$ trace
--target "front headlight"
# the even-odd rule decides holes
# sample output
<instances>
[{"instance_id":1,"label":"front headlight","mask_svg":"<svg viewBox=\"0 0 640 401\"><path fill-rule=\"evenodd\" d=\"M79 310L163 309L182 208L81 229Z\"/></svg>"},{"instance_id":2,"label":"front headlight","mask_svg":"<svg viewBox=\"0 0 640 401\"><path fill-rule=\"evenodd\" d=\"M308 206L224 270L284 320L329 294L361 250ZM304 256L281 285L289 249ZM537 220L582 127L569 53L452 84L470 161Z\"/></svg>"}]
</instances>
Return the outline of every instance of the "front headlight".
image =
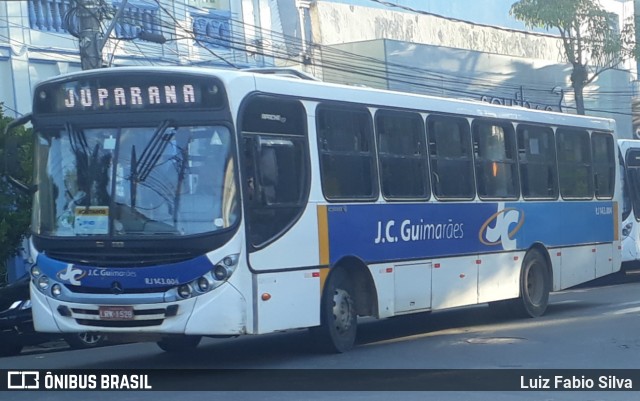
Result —
<instances>
[{"instance_id":1,"label":"front headlight","mask_svg":"<svg viewBox=\"0 0 640 401\"><path fill-rule=\"evenodd\" d=\"M31 267L31 274L34 278L38 278L42 273L42 272L38 266L36 265L35 265Z\"/></svg>"},{"instance_id":2,"label":"front headlight","mask_svg":"<svg viewBox=\"0 0 640 401\"><path fill-rule=\"evenodd\" d=\"M221 282L228 280L235 270L238 264L239 258L239 254L234 254L225 257L219 262L215 265L211 272L212 275L215 280Z\"/></svg>"},{"instance_id":3,"label":"front headlight","mask_svg":"<svg viewBox=\"0 0 640 401\"><path fill-rule=\"evenodd\" d=\"M46 275L42 275L37 278L37 285L41 290L45 290L49 287L50 281L49 283L49 279Z\"/></svg>"},{"instance_id":4,"label":"front headlight","mask_svg":"<svg viewBox=\"0 0 640 401\"><path fill-rule=\"evenodd\" d=\"M226 282L233 273L238 265L239 259L239 254L233 254L224 257L207 273L200 277L188 283L176 287L175 290L178 296L183 299L187 299L195 295L202 294L214 289Z\"/></svg>"}]
</instances>

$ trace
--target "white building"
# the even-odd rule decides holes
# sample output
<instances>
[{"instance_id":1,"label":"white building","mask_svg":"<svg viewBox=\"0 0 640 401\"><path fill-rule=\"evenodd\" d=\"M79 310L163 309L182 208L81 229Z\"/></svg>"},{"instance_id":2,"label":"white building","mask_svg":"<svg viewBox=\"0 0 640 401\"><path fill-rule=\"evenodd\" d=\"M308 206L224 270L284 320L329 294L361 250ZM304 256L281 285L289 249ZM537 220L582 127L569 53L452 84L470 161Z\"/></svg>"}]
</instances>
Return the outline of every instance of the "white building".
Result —
<instances>
[{"instance_id":1,"label":"white building","mask_svg":"<svg viewBox=\"0 0 640 401\"><path fill-rule=\"evenodd\" d=\"M491 0L479 2L474 0L435 1L397 0L390 2L378 2L371 0L318 0L310 4L306 21L312 44L311 62L308 71L329 81L456 97L471 98L505 104L515 104L575 113L575 105L570 79L572 67L566 60L559 34L525 29L523 24L509 16L509 9L515 0ZM630 136L633 131L631 118L634 83L637 78L636 63L630 61L618 68L604 72L584 91L587 114L616 118L621 136ZM634 0L601 0L601 4L611 15L618 28L633 19ZM282 19L290 19L296 16L287 14L281 9Z\"/></svg>"}]
</instances>

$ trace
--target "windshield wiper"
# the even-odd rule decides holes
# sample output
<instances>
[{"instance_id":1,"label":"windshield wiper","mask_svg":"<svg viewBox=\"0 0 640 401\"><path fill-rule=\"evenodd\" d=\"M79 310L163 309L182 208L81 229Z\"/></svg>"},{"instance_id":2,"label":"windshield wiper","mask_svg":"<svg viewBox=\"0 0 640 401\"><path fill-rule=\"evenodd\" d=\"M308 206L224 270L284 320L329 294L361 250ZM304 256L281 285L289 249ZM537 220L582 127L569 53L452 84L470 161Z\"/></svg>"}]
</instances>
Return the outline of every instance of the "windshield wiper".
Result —
<instances>
[{"instance_id":1,"label":"windshield wiper","mask_svg":"<svg viewBox=\"0 0 640 401\"><path fill-rule=\"evenodd\" d=\"M165 120L158 126L152 136L150 141L146 146L140 156L139 161L135 160L135 145L132 150L131 180L137 182L144 182L155 167L157 162L158 161L175 134L175 131L166 132L172 122L169 120Z\"/></svg>"}]
</instances>

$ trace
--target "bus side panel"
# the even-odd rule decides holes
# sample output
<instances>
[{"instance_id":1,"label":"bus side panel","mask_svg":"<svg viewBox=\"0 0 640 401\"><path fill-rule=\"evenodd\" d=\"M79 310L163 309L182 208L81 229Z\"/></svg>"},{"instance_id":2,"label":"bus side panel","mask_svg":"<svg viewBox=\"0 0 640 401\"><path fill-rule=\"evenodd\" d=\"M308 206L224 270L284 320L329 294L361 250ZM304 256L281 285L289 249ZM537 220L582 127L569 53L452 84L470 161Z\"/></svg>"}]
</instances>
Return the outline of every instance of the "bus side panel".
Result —
<instances>
[{"instance_id":1,"label":"bus side panel","mask_svg":"<svg viewBox=\"0 0 640 401\"><path fill-rule=\"evenodd\" d=\"M195 305L184 330L185 334L204 335L210 334L229 335L245 334L247 322L246 316L247 308L246 301L239 291L228 283L219 286L220 291L213 291L203 296L195 297ZM224 308L219 306L224 304Z\"/></svg>"},{"instance_id":2,"label":"bus side panel","mask_svg":"<svg viewBox=\"0 0 640 401\"><path fill-rule=\"evenodd\" d=\"M481 303L513 298L519 297L520 268L525 252L509 252L511 253L481 255L480 258L478 282L478 302Z\"/></svg>"},{"instance_id":3,"label":"bus side panel","mask_svg":"<svg viewBox=\"0 0 640 401\"><path fill-rule=\"evenodd\" d=\"M549 255L551 264L550 268L552 269L553 279L551 291L558 291L562 288L562 253L560 249L549 249Z\"/></svg>"},{"instance_id":4,"label":"bus side panel","mask_svg":"<svg viewBox=\"0 0 640 401\"><path fill-rule=\"evenodd\" d=\"M378 306L378 318L384 318L393 316L396 309L395 304L395 276L394 269L390 263L384 263L371 265L369 267L377 294ZM429 288L425 289L425 293L431 290L430 283Z\"/></svg>"},{"instance_id":5,"label":"bus side panel","mask_svg":"<svg viewBox=\"0 0 640 401\"><path fill-rule=\"evenodd\" d=\"M309 204L298 221L289 230L286 234L264 248L254 252L249 255L250 267L254 270L270 270L292 268L298 268L308 266L318 266L320 257L317 213L315 204Z\"/></svg>"},{"instance_id":6,"label":"bus side panel","mask_svg":"<svg viewBox=\"0 0 640 401\"><path fill-rule=\"evenodd\" d=\"M435 310L475 304L478 302L478 263L479 259L477 255L459 257L438 259L433 261L432 290L432 309Z\"/></svg>"},{"instance_id":7,"label":"bus side panel","mask_svg":"<svg viewBox=\"0 0 640 401\"><path fill-rule=\"evenodd\" d=\"M588 245L566 248L562 249L562 264L561 289L563 289L582 283L589 281L595 278L595 265L594 250L596 249L594 245Z\"/></svg>"},{"instance_id":8,"label":"bus side panel","mask_svg":"<svg viewBox=\"0 0 640 401\"><path fill-rule=\"evenodd\" d=\"M255 334L259 334L296 328L316 326L320 324L320 306L321 290L319 269L313 270L299 270L282 272L255 274L254 279L255 292L254 297L256 304L254 310Z\"/></svg>"},{"instance_id":9,"label":"bus side panel","mask_svg":"<svg viewBox=\"0 0 640 401\"><path fill-rule=\"evenodd\" d=\"M400 313L428 309L431 305L431 293L432 263L410 263L408 264L396 264L393 269L394 273L394 313Z\"/></svg>"},{"instance_id":10,"label":"bus side panel","mask_svg":"<svg viewBox=\"0 0 640 401\"><path fill-rule=\"evenodd\" d=\"M596 277L601 277L605 275L613 273L616 269L616 265L613 265L613 258L614 244L599 244L594 246L596 259L595 263L595 273Z\"/></svg>"}]
</instances>

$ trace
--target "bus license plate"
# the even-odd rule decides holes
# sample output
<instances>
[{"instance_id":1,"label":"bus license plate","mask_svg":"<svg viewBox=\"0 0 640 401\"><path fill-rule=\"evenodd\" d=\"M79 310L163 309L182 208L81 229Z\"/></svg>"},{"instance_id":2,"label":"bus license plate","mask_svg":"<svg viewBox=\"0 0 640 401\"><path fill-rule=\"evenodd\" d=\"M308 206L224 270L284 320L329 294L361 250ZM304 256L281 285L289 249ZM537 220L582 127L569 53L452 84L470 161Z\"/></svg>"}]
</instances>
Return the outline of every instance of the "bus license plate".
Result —
<instances>
[{"instance_id":1,"label":"bus license plate","mask_svg":"<svg viewBox=\"0 0 640 401\"><path fill-rule=\"evenodd\" d=\"M134 311L132 306L99 306L99 316L100 320L134 320Z\"/></svg>"}]
</instances>

